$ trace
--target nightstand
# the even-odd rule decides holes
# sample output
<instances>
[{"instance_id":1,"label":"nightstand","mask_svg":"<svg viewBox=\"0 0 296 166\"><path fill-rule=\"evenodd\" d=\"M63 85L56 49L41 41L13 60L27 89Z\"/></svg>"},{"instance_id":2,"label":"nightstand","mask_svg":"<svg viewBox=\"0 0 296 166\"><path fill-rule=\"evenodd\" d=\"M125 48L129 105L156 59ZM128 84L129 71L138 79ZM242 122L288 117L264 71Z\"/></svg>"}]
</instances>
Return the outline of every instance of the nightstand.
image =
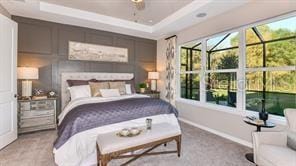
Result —
<instances>
[{"instance_id":1,"label":"nightstand","mask_svg":"<svg viewBox=\"0 0 296 166\"><path fill-rule=\"evenodd\" d=\"M157 92L148 91L144 93L140 93L138 92L136 93L141 94L149 96L152 98L158 98L159 100L160 96L160 92L156 91Z\"/></svg>"},{"instance_id":2,"label":"nightstand","mask_svg":"<svg viewBox=\"0 0 296 166\"><path fill-rule=\"evenodd\" d=\"M32 100L18 100L18 134L23 133L36 131L48 129L55 129L56 127L56 98L46 98L48 99Z\"/></svg>"}]
</instances>

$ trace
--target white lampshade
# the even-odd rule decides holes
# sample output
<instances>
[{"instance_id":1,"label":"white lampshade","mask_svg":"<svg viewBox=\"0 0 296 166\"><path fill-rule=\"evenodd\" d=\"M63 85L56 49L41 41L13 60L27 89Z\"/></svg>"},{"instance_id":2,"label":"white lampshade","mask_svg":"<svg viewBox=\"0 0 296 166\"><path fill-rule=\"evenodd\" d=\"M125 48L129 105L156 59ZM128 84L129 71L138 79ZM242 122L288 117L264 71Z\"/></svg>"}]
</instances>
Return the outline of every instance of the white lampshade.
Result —
<instances>
[{"instance_id":1,"label":"white lampshade","mask_svg":"<svg viewBox=\"0 0 296 166\"><path fill-rule=\"evenodd\" d=\"M131 0L132 2L139 3L143 1L144 0Z\"/></svg>"},{"instance_id":2,"label":"white lampshade","mask_svg":"<svg viewBox=\"0 0 296 166\"><path fill-rule=\"evenodd\" d=\"M152 80L156 80L159 79L159 73L157 72L148 72L148 79Z\"/></svg>"},{"instance_id":3,"label":"white lampshade","mask_svg":"<svg viewBox=\"0 0 296 166\"><path fill-rule=\"evenodd\" d=\"M39 77L38 68L30 67L18 67L17 70L17 75L18 79L38 79Z\"/></svg>"}]
</instances>

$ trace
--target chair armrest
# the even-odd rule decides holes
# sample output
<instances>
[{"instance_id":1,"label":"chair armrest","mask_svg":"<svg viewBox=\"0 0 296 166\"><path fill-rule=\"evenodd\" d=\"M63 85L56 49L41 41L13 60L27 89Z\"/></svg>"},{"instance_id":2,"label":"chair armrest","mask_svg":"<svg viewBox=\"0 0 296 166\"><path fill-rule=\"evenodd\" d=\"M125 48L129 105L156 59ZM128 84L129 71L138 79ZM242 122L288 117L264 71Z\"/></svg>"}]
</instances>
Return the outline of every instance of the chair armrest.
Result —
<instances>
[{"instance_id":1,"label":"chair armrest","mask_svg":"<svg viewBox=\"0 0 296 166\"><path fill-rule=\"evenodd\" d=\"M254 159L255 163L259 164L257 162L258 155L259 147L259 146L263 144L275 145L282 146L286 146L287 142L287 133L285 132L253 132L252 135L253 139L253 143Z\"/></svg>"},{"instance_id":2,"label":"chair armrest","mask_svg":"<svg viewBox=\"0 0 296 166\"><path fill-rule=\"evenodd\" d=\"M253 139L253 144L256 143L256 145L264 144L275 145L282 146L286 146L287 142L287 133L285 132L254 132L252 133Z\"/></svg>"}]
</instances>

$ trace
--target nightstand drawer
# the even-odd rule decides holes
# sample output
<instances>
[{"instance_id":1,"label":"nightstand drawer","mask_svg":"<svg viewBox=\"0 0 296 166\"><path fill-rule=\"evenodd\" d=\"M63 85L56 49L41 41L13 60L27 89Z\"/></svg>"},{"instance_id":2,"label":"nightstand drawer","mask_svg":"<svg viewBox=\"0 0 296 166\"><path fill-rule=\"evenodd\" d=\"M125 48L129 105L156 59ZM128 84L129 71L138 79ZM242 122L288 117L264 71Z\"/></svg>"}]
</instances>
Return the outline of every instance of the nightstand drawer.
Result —
<instances>
[{"instance_id":1,"label":"nightstand drawer","mask_svg":"<svg viewBox=\"0 0 296 166\"><path fill-rule=\"evenodd\" d=\"M38 110L50 110L55 108L55 101L53 100L44 100L40 101L36 101L26 102L21 102L20 105L20 109L21 111Z\"/></svg>"},{"instance_id":2,"label":"nightstand drawer","mask_svg":"<svg viewBox=\"0 0 296 166\"><path fill-rule=\"evenodd\" d=\"M20 108L18 109L21 111L30 111L31 110L31 106L30 102L20 102L19 105Z\"/></svg>"},{"instance_id":3,"label":"nightstand drawer","mask_svg":"<svg viewBox=\"0 0 296 166\"><path fill-rule=\"evenodd\" d=\"M54 109L55 105L53 100L42 100L38 101L32 101L31 104L31 110L47 110Z\"/></svg>"},{"instance_id":4,"label":"nightstand drawer","mask_svg":"<svg viewBox=\"0 0 296 166\"><path fill-rule=\"evenodd\" d=\"M20 111L20 118L22 119L35 118L54 115L55 111L56 110L41 110L37 111Z\"/></svg>"},{"instance_id":5,"label":"nightstand drawer","mask_svg":"<svg viewBox=\"0 0 296 166\"><path fill-rule=\"evenodd\" d=\"M44 125L54 124L55 121L54 116L50 116L48 117L37 118L31 119L21 119L19 123L20 128L30 127Z\"/></svg>"}]
</instances>

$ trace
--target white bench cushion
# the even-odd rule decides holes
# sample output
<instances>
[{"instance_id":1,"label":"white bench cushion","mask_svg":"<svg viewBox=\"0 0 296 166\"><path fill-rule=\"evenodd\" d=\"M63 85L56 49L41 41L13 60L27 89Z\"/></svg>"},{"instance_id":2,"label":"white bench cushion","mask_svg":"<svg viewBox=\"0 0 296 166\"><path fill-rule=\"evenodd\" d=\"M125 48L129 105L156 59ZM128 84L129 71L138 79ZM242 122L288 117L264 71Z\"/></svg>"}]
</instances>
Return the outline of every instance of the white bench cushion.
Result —
<instances>
[{"instance_id":1,"label":"white bench cushion","mask_svg":"<svg viewBox=\"0 0 296 166\"><path fill-rule=\"evenodd\" d=\"M179 135L181 134L180 128L179 128L168 123L162 123L158 124L152 125L152 130L148 131L144 130L140 135L133 137L120 137L115 134L119 131L103 134L98 135L97 139L97 143L99 147L101 154L105 154L110 153L117 151L126 149L132 147L148 143L167 138Z\"/></svg>"},{"instance_id":2,"label":"white bench cushion","mask_svg":"<svg viewBox=\"0 0 296 166\"><path fill-rule=\"evenodd\" d=\"M269 163L274 163L271 165L282 166L296 166L296 151L294 151L291 149L285 146L268 145L266 144L264 145L260 145L259 150L259 157Z\"/></svg>"}]
</instances>

